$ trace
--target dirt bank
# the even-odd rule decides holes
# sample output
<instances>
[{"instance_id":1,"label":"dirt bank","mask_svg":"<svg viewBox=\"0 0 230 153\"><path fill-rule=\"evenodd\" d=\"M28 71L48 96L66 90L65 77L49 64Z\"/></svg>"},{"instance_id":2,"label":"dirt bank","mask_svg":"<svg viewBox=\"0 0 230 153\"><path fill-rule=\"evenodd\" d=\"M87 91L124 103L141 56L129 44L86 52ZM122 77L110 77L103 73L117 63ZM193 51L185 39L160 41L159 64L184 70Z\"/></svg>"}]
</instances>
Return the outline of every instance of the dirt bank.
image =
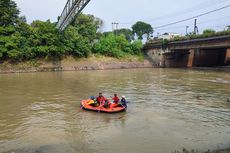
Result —
<instances>
[{"instance_id":1,"label":"dirt bank","mask_svg":"<svg viewBox=\"0 0 230 153\"><path fill-rule=\"evenodd\" d=\"M7 61L2 62L0 65L0 73L15 73L34 72L39 72L60 71L71 71L92 70L97 70L118 69L139 68L148 68L153 67L152 63L148 61L148 60L141 57L127 57L122 59L118 59L107 57L102 57L104 56L97 57L93 56L89 58L84 58L78 59L71 57L66 57L60 60L59 59L47 60L43 59L43 60L39 59L39 60L28 61L24 62L14 63Z\"/></svg>"}]
</instances>

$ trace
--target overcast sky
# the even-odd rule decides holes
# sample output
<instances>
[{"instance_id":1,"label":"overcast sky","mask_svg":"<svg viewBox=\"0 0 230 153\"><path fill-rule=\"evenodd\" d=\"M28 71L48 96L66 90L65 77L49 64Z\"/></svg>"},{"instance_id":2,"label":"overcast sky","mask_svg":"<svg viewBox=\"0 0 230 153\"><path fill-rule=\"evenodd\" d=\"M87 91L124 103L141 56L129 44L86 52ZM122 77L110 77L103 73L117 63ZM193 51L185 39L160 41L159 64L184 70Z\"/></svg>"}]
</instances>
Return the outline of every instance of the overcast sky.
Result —
<instances>
[{"instance_id":1,"label":"overcast sky","mask_svg":"<svg viewBox=\"0 0 230 153\"><path fill-rule=\"evenodd\" d=\"M112 29L111 22L116 22L120 23L118 28L129 28L137 21L143 21L149 23L154 27L156 27L184 19L214 10L230 4L230 0L91 0L89 4L86 7L83 12L87 14L92 14L100 18L104 21L105 25L103 29L104 31L108 31ZM28 22L30 23L34 20L45 20L50 19L54 22L57 21L57 18L61 13L67 0L15 0L17 3L22 15L26 16ZM229 7L220 11L198 18L198 26L200 33L204 29L211 28L217 30L223 30L226 25L230 25L230 7ZM158 33L170 32L184 34L187 25L189 27L188 31L192 31L193 27L194 19L192 20L159 29L155 29L154 36Z\"/></svg>"}]
</instances>

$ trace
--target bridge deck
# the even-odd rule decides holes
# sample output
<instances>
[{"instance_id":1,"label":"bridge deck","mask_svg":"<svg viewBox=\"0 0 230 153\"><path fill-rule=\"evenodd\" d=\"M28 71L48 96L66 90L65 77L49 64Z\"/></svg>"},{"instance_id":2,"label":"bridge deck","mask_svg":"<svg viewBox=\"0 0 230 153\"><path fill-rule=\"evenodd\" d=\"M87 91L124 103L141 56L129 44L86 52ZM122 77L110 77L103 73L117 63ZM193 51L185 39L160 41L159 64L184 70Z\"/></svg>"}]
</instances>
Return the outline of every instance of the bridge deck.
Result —
<instances>
[{"instance_id":1,"label":"bridge deck","mask_svg":"<svg viewBox=\"0 0 230 153\"><path fill-rule=\"evenodd\" d=\"M201 49L218 48L230 48L230 35L225 35L223 36L219 36L206 38L196 39L180 41L176 41L170 42L166 45L163 46L160 42L158 43L149 43L145 45L144 49L164 48L168 48L170 50L177 50L194 49Z\"/></svg>"}]
</instances>

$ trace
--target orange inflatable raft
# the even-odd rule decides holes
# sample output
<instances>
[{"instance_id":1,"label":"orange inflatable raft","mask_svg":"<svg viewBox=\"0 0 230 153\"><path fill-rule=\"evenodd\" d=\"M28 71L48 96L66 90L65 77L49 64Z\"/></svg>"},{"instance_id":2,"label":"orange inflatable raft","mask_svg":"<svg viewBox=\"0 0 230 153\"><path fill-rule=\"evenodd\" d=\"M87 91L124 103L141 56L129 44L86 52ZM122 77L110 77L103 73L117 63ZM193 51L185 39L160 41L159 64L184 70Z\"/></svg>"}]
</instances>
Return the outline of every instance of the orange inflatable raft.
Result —
<instances>
[{"instance_id":1,"label":"orange inflatable raft","mask_svg":"<svg viewBox=\"0 0 230 153\"><path fill-rule=\"evenodd\" d=\"M82 100L81 103L82 110L83 109L91 111L99 112L108 113L117 113L122 112L126 110L126 108L121 106L112 108L106 108L102 107L98 106L100 107L95 107L88 104L89 100Z\"/></svg>"}]
</instances>

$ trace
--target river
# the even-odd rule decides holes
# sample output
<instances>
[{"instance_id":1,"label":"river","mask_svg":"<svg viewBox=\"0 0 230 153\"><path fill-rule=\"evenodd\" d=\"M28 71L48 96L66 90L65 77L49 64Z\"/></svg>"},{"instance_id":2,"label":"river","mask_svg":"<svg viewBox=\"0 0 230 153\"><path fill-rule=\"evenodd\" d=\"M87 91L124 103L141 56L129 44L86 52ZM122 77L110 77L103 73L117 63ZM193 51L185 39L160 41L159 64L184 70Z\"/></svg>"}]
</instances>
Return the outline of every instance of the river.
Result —
<instances>
[{"instance_id":1,"label":"river","mask_svg":"<svg viewBox=\"0 0 230 153\"><path fill-rule=\"evenodd\" d=\"M77 72L56 72L9 74L0 74L0 153L80 153L167 153L184 148L191 149L195 149L203 151L216 149L230 147L230 103L226 103L226 99L230 97L230 73L210 70L166 69L132 69L128 70L87 71ZM93 112L88 112L80 109L80 101L98 93L102 91L107 98L114 93L126 96L129 102L127 112L116 114L104 114Z\"/></svg>"}]
</instances>

